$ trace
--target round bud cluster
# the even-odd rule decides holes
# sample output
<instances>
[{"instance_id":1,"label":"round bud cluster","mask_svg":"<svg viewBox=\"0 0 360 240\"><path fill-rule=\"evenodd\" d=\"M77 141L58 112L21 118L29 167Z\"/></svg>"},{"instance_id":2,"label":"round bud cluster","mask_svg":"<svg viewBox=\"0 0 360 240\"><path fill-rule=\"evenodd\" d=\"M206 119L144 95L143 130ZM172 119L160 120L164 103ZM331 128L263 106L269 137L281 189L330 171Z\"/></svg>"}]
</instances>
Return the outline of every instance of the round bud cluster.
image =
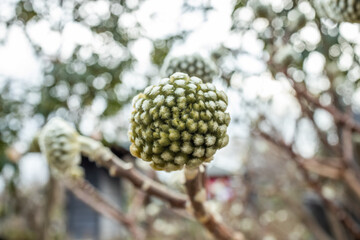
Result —
<instances>
[{"instance_id":1,"label":"round bud cluster","mask_svg":"<svg viewBox=\"0 0 360 240\"><path fill-rule=\"evenodd\" d=\"M67 172L74 169L80 162L80 144L78 140L79 135L78 135L77 131L73 128L66 122L60 118L53 118L45 125L40 134L39 141L41 151L45 154L47 159L50 166L61 172Z\"/></svg>"},{"instance_id":2,"label":"round bud cluster","mask_svg":"<svg viewBox=\"0 0 360 240\"><path fill-rule=\"evenodd\" d=\"M165 76L169 76L176 72L181 72L186 73L191 76L195 76L201 79L206 83L208 82L212 82L213 79L218 73L215 63L204 58L197 54L194 55L175 57L167 59L164 64L164 68L162 71Z\"/></svg>"},{"instance_id":3,"label":"round bud cluster","mask_svg":"<svg viewBox=\"0 0 360 240\"><path fill-rule=\"evenodd\" d=\"M157 170L161 170L172 171L182 169L184 165L191 168L196 167L205 161L210 161L217 150L227 145L229 138L226 132L230 121L230 115L226 111L228 100L226 94L222 91L217 90L212 83L203 83L202 80L196 77L190 77L186 74L178 72L168 78L162 79L158 85L153 85L148 87L141 93L134 98L133 104L134 110L131 116L131 124L129 134L129 138L132 143L130 150L133 155L151 163L152 167Z\"/></svg>"},{"instance_id":4,"label":"round bud cluster","mask_svg":"<svg viewBox=\"0 0 360 240\"><path fill-rule=\"evenodd\" d=\"M319 15L319 16L329 18L336 22L346 22L359 23L360 21L360 1L354 0L313 0L312 2L314 7Z\"/></svg>"}]
</instances>

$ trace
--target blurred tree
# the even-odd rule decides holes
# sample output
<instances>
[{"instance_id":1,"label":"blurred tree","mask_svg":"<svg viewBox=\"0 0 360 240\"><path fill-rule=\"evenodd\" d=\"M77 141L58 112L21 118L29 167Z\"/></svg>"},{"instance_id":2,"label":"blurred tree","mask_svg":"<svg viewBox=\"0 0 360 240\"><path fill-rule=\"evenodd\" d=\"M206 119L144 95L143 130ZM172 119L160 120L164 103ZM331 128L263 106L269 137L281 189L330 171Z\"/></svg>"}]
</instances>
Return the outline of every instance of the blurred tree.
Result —
<instances>
[{"instance_id":1,"label":"blurred tree","mask_svg":"<svg viewBox=\"0 0 360 240\"><path fill-rule=\"evenodd\" d=\"M334 7L338 13L337 18L332 15L332 19L340 20L339 24L328 19L319 17L309 1L290 1L270 2L254 0L248 2L247 7L235 8L232 17L233 21L232 30L236 35L249 37L263 48L254 50L251 45L222 46L218 51L218 65L224 64L222 68L231 86L236 87L235 82L242 80L244 84L251 81L265 82L269 79L278 81L291 92L286 93L288 102L275 101L280 96L264 94L265 89L258 90L255 97L243 95L247 114L245 118L250 118L254 136L261 136L279 148L290 159L297 165L303 181L308 185L307 189L319 196L316 200L308 198L306 194L301 194L308 206L317 205L325 210L319 213L310 210L322 228L322 237L338 239L359 239L360 235L359 208L353 204L360 201L360 183L359 160L355 153L357 144L353 140L359 133L359 123L353 116L359 113L358 94L359 64L358 43L351 34L358 33L358 25L344 22L348 19L340 9L346 1L316 1L326 6ZM255 74L247 71L246 66L237 65L227 71L225 64L230 58L234 61L247 54L266 65L265 71L259 71ZM347 11L357 11L355 6L351 5ZM280 109L285 112L281 115L276 113ZM323 227L330 222L330 227ZM258 74L258 78L253 77Z\"/></svg>"},{"instance_id":2,"label":"blurred tree","mask_svg":"<svg viewBox=\"0 0 360 240\"><path fill-rule=\"evenodd\" d=\"M359 170L359 133L358 116L360 111L359 90L360 69L359 56L359 33L357 24L334 22L330 19L320 17L313 7L313 1L293 1L289 0L273 1L251 0L232 2L231 17L231 26L227 40L222 45L210 50L223 78L231 91L236 91L242 98L241 104L232 118L249 127L249 132L269 140L285 152L280 156L270 150L263 155L272 153L271 159L292 160L298 165L303 178L292 178L294 198L304 197L308 205L314 206L319 203L326 213L328 226L319 235L337 239L358 239L360 211L357 203L360 199ZM30 43L42 67L43 77L36 86L19 86L17 81L0 76L0 173L5 166L14 170L14 175L8 182L8 189L13 198L17 197L17 156L12 144L22 139L21 131L29 118L35 119L41 125L56 114L75 123L78 127L89 119L87 114L94 105L100 106L95 114L98 122L104 122L119 112L139 90L132 81L148 82L157 75L164 61L179 42L186 41L190 31L181 31L154 39L148 36L136 17L139 9L145 1L71 1L22 0L5 3L9 12L0 14L0 23L7 35L13 27L21 28ZM299 198L295 203L284 194L277 194L276 189L290 189L285 183L294 175L292 166L283 167L284 175L270 183L281 182L280 187L262 185L266 174L259 176L250 171L259 169L249 163L249 173L245 169L243 184L253 186L250 192L252 201L261 212L249 213L241 223L241 228L249 229L249 222L255 221L256 228L261 230L264 220L268 218L268 206L281 209L286 203L291 211L299 207ZM133 49L139 38L151 41L151 60L155 70L147 72L140 71ZM206 17L214 10L212 1L204 1L199 4L184 0L181 7L184 13L197 11ZM54 36L55 50L51 50L31 29L40 25L47 26L49 35ZM76 32L83 37L68 45L64 44L68 33ZM305 192L309 188L318 195L317 202L309 202ZM298 221L304 221L310 232L315 232L311 221L305 221L302 215ZM247 84L255 85L255 94L245 93ZM354 17L341 17L341 11L338 16L328 16L335 20L346 20ZM273 226L269 226L270 232L287 238ZM258 238L266 237L267 233L251 232ZM105 136L104 141L110 144L116 140ZM283 166L277 162L273 167L277 172ZM347 1L337 1L334 8L346 6L339 3ZM270 168L273 162L261 161ZM0 217L7 213L0 208ZM237 221L245 215L240 215L233 218ZM319 1L323 7L329 1ZM6 36L0 43L6 43ZM11 206L11 210L16 210L16 206ZM265 201L270 195L271 201ZM329 223L333 231L328 230Z\"/></svg>"}]
</instances>

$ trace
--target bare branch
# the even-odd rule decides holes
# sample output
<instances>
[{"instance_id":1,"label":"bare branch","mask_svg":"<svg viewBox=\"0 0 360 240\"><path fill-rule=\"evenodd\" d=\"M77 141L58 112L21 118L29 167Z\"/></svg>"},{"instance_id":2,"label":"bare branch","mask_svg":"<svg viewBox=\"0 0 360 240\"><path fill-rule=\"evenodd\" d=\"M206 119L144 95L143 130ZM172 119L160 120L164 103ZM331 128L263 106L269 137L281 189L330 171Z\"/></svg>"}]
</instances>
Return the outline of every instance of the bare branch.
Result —
<instances>
[{"instance_id":1,"label":"bare branch","mask_svg":"<svg viewBox=\"0 0 360 240\"><path fill-rule=\"evenodd\" d=\"M274 138L267 134L259 130L259 134L265 139L289 153L293 156L294 156L297 164L302 166L305 169L309 171L317 174L320 176L332 179L340 179L342 176L342 172L344 169L340 166L330 165L324 164L319 161L315 159L305 159L303 158L299 155L293 152L292 147L281 140L274 139Z\"/></svg>"},{"instance_id":2,"label":"bare branch","mask_svg":"<svg viewBox=\"0 0 360 240\"><path fill-rule=\"evenodd\" d=\"M344 209L323 196L321 187L318 182L310 178L309 174L308 174L307 170L301 162L301 157L293 151L292 146L288 145L281 140L276 140L271 136L265 133L260 131L260 135L264 138L278 146L284 150L290 157L298 167L306 182L308 186L314 190L318 194L322 200L326 205L353 235L356 239L360 239L360 230L357 224L347 213ZM346 180L347 170L346 172L344 168L341 175ZM352 183L354 183L355 179L352 179ZM360 186L358 183L355 185Z\"/></svg>"},{"instance_id":3,"label":"bare branch","mask_svg":"<svg viewBox=\"0 0 360 240\"><path fill-rule=\"evenodd\" d=\"M308 101L315 105L315 106L323 109L330 113L333 116L335 123L342 124L346 125L349 128L353 131L360 133L360 124L359 124L353 119L351 115L342 112L332 105L325 105L321 104L319 100L308 92L305 87L301 86L300 84L295 82L289 74L285 72L283 72L289 80L292 85L293 88L296 92L298 94Z\"/></svg>"},{"instance_id":4,"label":"bare branch","mask_svg":"<svg viewBox=\"0 0 360 240\"><path fill-rule=\"evenodd\" d=\"M353 149L352 136L351 129L346 126L345 125L342 129L342 150L343 162L346 168L347 167L351 167L353 164L353 157L354 159Z\"/></svg>"},{"instance_id":5,"label":"bare branch","mask_svg":"<svg viewBox=\"0 0 360 240\"><path fill-rule=\"evenodd\" d=\"M360 197L360 183L358 178L353 170L348 168L343 174L343 177L345 181L352 191L356 194L359 199Z\"/></svg>"},{"instance_id":6,"label":"bare branch","mask_svg":"<svg viewBox=\"0 0 360 240\"><path fill-rule=\"evenodd\" d=\"M194 169L185 169L185 173L186 181L185 186L187 190L188 195L190 199L194 213L194 215L199 222L208 229L208 231L212 233L216 239L226 240L233 239L242 240L246 240L242 233L234 232L214 217L215 216L206 209L204 204L206 200L206 191L204 187L203 181L205 176L205 170L203 165L198 168Z\"/></svg>"},{"instance_id":7,"label":"bare branch","mask_svg":"<svg viewBox=\"0 0 360 240\"><path fill-rule=\"evenodd\" d=\"M330 145L327 139L327 137L319 128L315 121L314 116L314 111L309 108L308 104L306 104L305 100L301 98L298 94L295 94L296 99L297 98L300 105L301 109L305 116L309 118L311 121L318 135L321 142L327 150L332 152L336 154L337 155L341 155L341 150L339 144L334 145Z\"/></svg>"},{"instance_id":8,"label":"bare branch","mask_svg":"<svg viewBox=\"0 0 360 240\"><path fill-rule=\"evenodd\" d=\"M85 180L80 178L70 180L63 177L62 181L67 188L72 191L75 196L99 213L115 220L119 223L125 225L134 238L135 239L144 239L143 232L137 228L132 219L127 216L106 201L97 191L92 185Z\"/></svg>"},{"instance_id":9,"label":"bare branch","mask_svg":"<svg viewBox=\"0 0 360 240\"><path fill-rule=\"evenodd\" d=\"M129 217L130 217L135 220L136 220L136 216L138 211L141 207L143 207L145 199L147 194L139 190L136 190L136 191L133 198L131 202L130 208L128 212Z\"/></svg>"},{"instance_id":10,"label":"bare branch","mask_svg":"<svg viewBox=\"0 0 360 240\"><path fill-rule=\"evenodd\" d=\"M358 170L358 167L355 162L354 159L353 145L352 138L352 133L350 128L346 126L345 125L342 129L342 154L343 158L342 158L344 166L347 169L344 173L344 179L345 181L348 185L355 193L360 200L360 183L359 178L356 173L356 170Z\"/></svg>"},{"instance_id":11,"label":"bare branch","mask_svg":"<svg viewBox=\"0 0 360 240\"><path fill-rule=\"evenodd\" d=\"M314 173L318 174L320 176L332 179L341 179L342 175L342 171L343 169L339 167L327 165L320 162L315 159L303 159L300 164L307 170Z\"/></svg>"},{"instance_id":12,"label":"bare branch","mask_svg":"<svg viewBox=\"0 0 360 240\"><path fill-rule=\"evenodd\" d=\"M143 174L136 169L132 163L128 163L119 158L115 155L107 148L97 141L85 137L81 137L80 140L82 143L82 153L86 156L91 160L95 161L97 165L102 166L108 169L111 176L122 177L127 179L137 188L149 194L157 197L169 203L172 207L177 208L185 208L187 203L188 199L185 195L174 191L164 185L157 182Z\"/></svg>"}]
</instances>

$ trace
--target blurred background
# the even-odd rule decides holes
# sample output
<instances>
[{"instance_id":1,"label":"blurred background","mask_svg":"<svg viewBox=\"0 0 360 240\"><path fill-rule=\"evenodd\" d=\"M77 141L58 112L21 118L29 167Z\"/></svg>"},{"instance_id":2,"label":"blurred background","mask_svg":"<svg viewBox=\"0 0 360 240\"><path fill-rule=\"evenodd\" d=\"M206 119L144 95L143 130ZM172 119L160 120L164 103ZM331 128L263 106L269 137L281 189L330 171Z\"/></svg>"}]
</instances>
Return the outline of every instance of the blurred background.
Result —
<instances>
[{"instance_id":1,"label":"blurred background","mask_svg":"<svg viewBox=\"0 0 360 240\"><path fill-rule=\"evenodd\" d=\"M132 161L146 174L178 191L184 191L182 184L182 171L155 174L146 164L132 157L127 150L130 145L127 135L132 97L149 85L165 77L161 68L168 59L197 53L218 67L213 83L228 94L231 122L228 131L230 138L228 146L218 152L208 167L207 189L210 209L219 213L226 224L245 233L250 239L274 240L279 239L355 239L337 213L328 210L325 200L334 201L355 223L359 223L359 197L341 178L324 176L315 172L306 176L318 183L317 191L310 187L294 159L322 159L326 166L339 164L342 155L342 126L329 111L299 97L293 87L294 83L302 87L322 105L331 106L359 120L360 104L360 36L359 25L354 23L335 23L328 19L320 19L309 1L273 0L204 1L158 0L102 0L98 1L76 0L1 0L0 5L0 239L8 240L47 239L130 239L125 230L114 222L97 214L78 200L51 176L46 160L40 153L35 139L39 130L52 117L59 116L72 123L81 134L100 140L126 161ZM157 199L146 196L143 207L136 212L136 220L146 231L147 239L213 239L202 227L187 215L173 210ZM111 178L106 172L83 158L82 164L87 178L110 201L125 211L129 209L137 191L125 180ZM357 155L360 138L357 132L350 137L354 161L358 163ZM287 81L290 74L293 82Z\"/></svg>"}]
</instances>

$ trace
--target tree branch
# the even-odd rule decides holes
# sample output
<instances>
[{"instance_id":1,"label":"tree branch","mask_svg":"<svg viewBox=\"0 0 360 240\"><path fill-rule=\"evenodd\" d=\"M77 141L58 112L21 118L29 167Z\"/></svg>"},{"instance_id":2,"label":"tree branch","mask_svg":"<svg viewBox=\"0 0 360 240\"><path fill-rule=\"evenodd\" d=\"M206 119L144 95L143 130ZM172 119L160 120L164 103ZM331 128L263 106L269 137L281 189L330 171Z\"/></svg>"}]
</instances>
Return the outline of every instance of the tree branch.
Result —
<instances>
[{"instance_id":1,"label":"tree branch","mask_svg":"<svg viewBox=\"0 0 360 240\"><path fill-rule=\"evenodd\" d=\"M149 194L157 197L169 203L172 207L177 208L185 208L187 203L188 199L185 195L174 191L164 185L157 182L148 177L137 170L132 163L128 163L119 158L108 149L99 142L89 138L80 136L80 141L82 145L82 153L86 156L91 160L95 161L97 165L102 166L108 169L111 176L122 177L127 179L136 187Z\"/></svg>"},{"instance_id":2,"label":"tree branch","mask_svg":"<svg viewBox=\"0 0 360 240\"><path fill-rule=\"evenodd\" d=\"M259 133L263 138L286 151L287 153L291 153L291 155L295 157L295 161L305 169L309 171L317 174L320 176L332 179L339 179L342 177L344 169L340 166L324 164L320 162L315 159L305 159L303 158L299 155L293 152L291 146L286 144L286 143L281 140L275 140L274 138L267 134L261 131L259 131Z\"/></svg>"},{"instance_id":3,"label":"tree branch","mask_svg":"<svg viewBox=\"0 0 360 240\"><path fill-rule=\"evenodd\" d=\"M336 154L337 155L341 155L341 150L339 144L334 145L330 145L327 139L327 137L319 128L315 121L314 116L314 111L311 110L308 105L306 101L303 99L297 94L295 94L296 99L297 98L300 105L301 109L305 116L307 116L311 121L318 135L321 142L327 150L332 152Z\"/></svg>"},{"instance_id":4,"label":"tree branch","mask_svg":"<svg viewBox=\"0 0 360 240\"><path fill-rule=\"evenodd\" d=\"M186 181L185 185L196 219L213 234L216 239L226 240L233 239L242 240L246 240L242 233L236 233L227 227L222 223L216 219L213 214L206 209L204 204L206 200L206 191L203 183L205 175L205 170L204 166L199 166L201 167L195 169L191 169L185 168L185 175Z\"/></svg>"},{"instance_id":5,"label":"tree branch","mask_svg":"<svg viewBox=\"0 0 360 240\"><path fill-rule=\"evenodd\" d=\"M283 72L289 80L292 85L293 88L296 92L298 94L308 101L315 105L316 106L323 109L327 111L333 116L335 123L341 124L345 125L353 131L360 133L360 124L359 124L353 119L351 115L342 112L332 105L325 105L321 104L319 100L308 92L305 87L303 87L298 83L296 83L290 75L285 71L283 71Z\"/></svg>"},{"instance_id":6,"label":"tree branch","mask_svg":"<svg viewBox=\"0 0 360 240\"><path fill-rule=\"evenodd\" d=\"M320 162L315 159L302 159L301 163L300 163L305 169L309 171L317 174L320 176L332 179L341 179L342 175L342 170L344 170L340 167L327 165Z\"/></svg>"},{"instance_id":7,"label":"tree branch","mask_svg":"<svg viewBox=\"0 0 360 240\"><path fill-rule=\"evenodd\" d=\"M322 200L326 205L353 235L356 239L360 239L360 230L357 223L352 219L342 207L337 205L328 199L323 196L321 186L316 181L311 179L305 167L301 163L301 157L292 150L292 146L288 145L281 140L277 140L265 133L259 130L260 135L264 138L278 146L282 149L289 154L291 160L293 160L302 174L308 186L314 190L318 194ZM346 181L346 172L349 172L343 170L341 175Z\"/></svg>"},{"instance_id":8,"label":"tree branch","mask_svg":"<svg viewBox=\"0 0 360 240\"><path fill-rule=\"evenodd\" d=\"M356 170L358 170L358 165L355 164L354 157L353 146L352 137L352 133L350 128L346 126L345 125L342 129L342 154L343 158L342 158L344 166L347 169L344 173L344 179L347 184L353 191L360 200L360 183L358 175L356 174Z\"/></svg>"},{"instance_id":9,"label":"tree branch","mask_svg":"<svg viewBox=\"0 0 360 240\"><path fill-rule=\"evenodd\" d=\"M137 228L133 220L129 217L122 213L117 209L106 201L89 182L81 178L71 179L63 178L62 181L67 188L78 198L99 213L115 220L119 223L125 225L134 238L135 239L144 239L143 232Z\"/></svg>"}]
</instances>

